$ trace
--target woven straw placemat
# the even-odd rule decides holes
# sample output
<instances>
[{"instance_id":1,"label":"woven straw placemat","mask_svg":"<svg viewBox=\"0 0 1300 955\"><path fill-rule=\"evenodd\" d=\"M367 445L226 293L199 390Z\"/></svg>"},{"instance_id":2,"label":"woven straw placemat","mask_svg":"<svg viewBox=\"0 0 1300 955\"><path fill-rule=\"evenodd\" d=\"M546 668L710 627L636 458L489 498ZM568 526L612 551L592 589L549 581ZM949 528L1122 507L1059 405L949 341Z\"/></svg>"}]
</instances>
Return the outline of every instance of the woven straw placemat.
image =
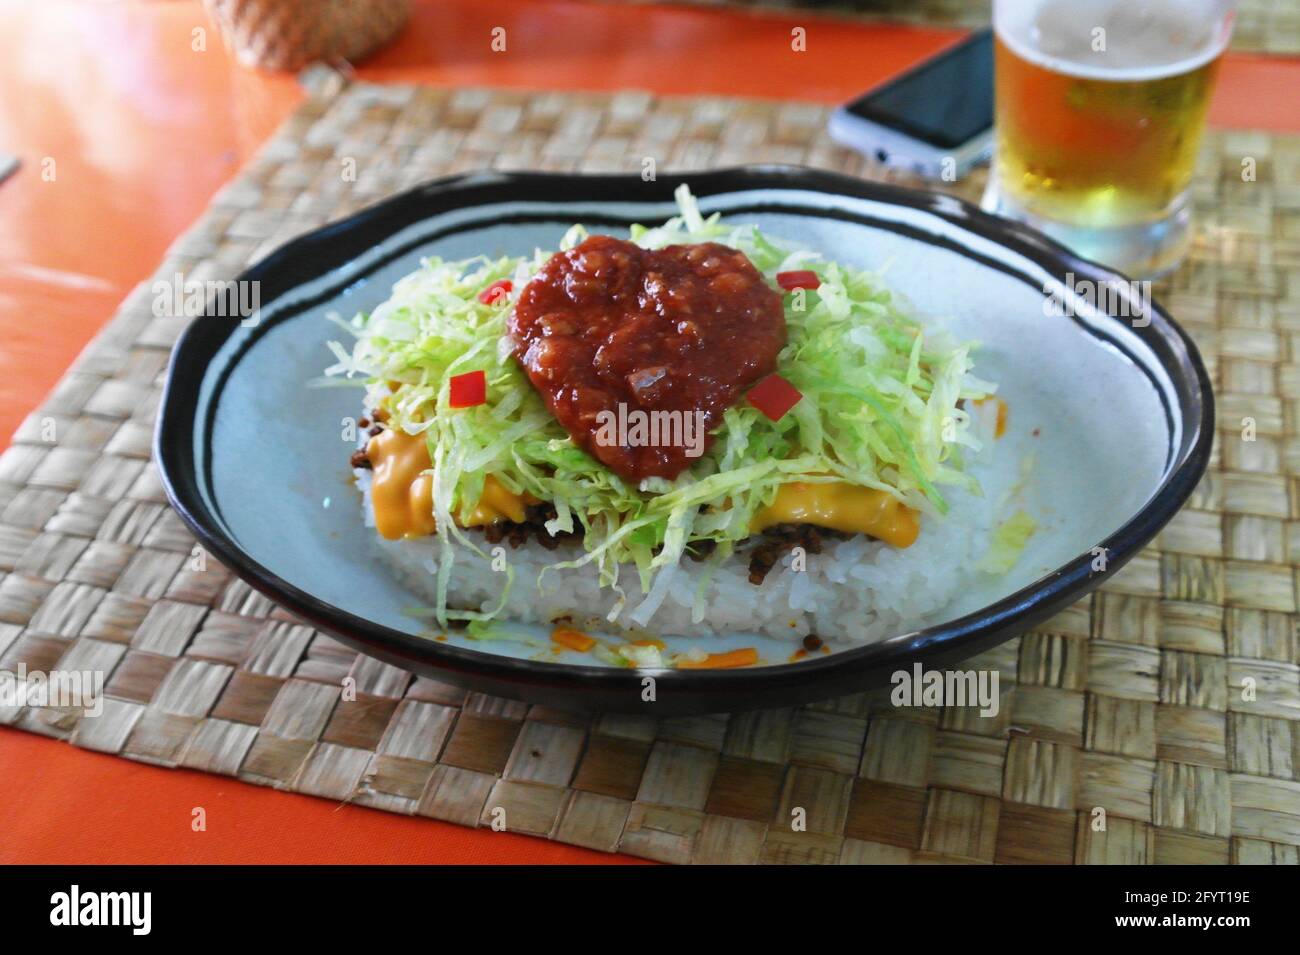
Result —
<instances>
[{"instance_id":1,"label":"woven straw placemat","mask_svg":"<svg viewBox=\"0 0 1300 955\"><path fill-rule=\"evenodd\" d=\"M863 19L900 22L927 26L979 28L990 24L993 0L676 0L688 5L777 10L792 16L807 14L845 19ZM1300 5L1293 0L1238 0L1236 21L1230 48L1240 52L1259 52L1277 54L1300 54ZM659 2L663 0L607 0L620 3Z\"/></svg>"},{"instance_id":2,"label":"woven straw placemat","mask_svg":"<svg viewBox=\"0 0 1300 955\"><path fill-rule=\"evenodd\" d=\"M1300 138L1237 133L1209 136L1196 185L1199 236L1189 262L1157 294L1198 340L1217 382L1222 432L1210 475L1161 538L1090 599L971 664L1001 670L1001 715L982 719L971 709L894 709L884 693L867 693L800 708L676 719L578 715L462 691L359 655L280 610L203 554L165 501L150 456L150 435L168 351L186 320L152 315L150 282L132 296L0 457L0 669L105 671L108 697L98 718L67 710L0 708L0 721L78 745L166 766L186 766L294 791L475 826L504 818L509 830L666 861L1296 862L1300 838L1300 696L1294 579L1300 555L1300 215ZM307 102L166 256L158 277L226 278L290 237L431 176L486 167L640 172L642 156L673 170L762 161L806 163L874 177L882 172L825 138L826 108L793 102L359 86ZM356 679L356 701L340 699L344 677ZM1256 181L1242 182L1242 158L1253 160ZM355 160L355 182L339 173Z\"/></svg>"}]
</instances>

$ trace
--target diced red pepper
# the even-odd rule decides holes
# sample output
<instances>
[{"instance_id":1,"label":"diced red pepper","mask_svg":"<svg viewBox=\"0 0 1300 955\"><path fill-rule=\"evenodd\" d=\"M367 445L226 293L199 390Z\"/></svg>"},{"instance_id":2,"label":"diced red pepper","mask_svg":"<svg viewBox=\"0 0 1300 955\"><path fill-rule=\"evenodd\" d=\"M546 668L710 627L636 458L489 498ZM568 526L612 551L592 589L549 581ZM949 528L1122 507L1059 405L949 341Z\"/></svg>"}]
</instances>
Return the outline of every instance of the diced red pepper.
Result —
<instances>
[{"instance_id":1,"label":"diced red pepper","mask_svg":"<svg viewBox=\"0 0 1300 955\"><path fill-rule=\"evenodd\" d=\"M795 270L794 271L778 272L775 277L777 284L783 289L788 291L801 288L811 290L817 289L820 285L820 280L813 270Z\"/></svg>"},{"instance_id":2,"label":"diced red pepper","mask_svg":"<svg viewBox=\"0 0 1300 955\"><path fill-rule=\"evenodd\" d=\"M802 394L789 382L778 374L771 374L756 384L748 393L748 401L762 413L772 421L778 421L802 399Z\"/></svg>"},{"instance_id":3,"label":"diced red pepper","mask_svg":"<svg viewBox=\"0 0 1300 955\"><path fill-rule=\"evenodd\" d=\"M449 403L452 408L465 408L480 405L486 403L486 376L484 371L478 370L453 376L450 380L449 385L450 392Z\"/></svg>"},{"instance_id":4,"label":"diced red pepper","mask_svg":"<svg viewBox=\"0 0 1300 955\"><path fill-rule=\"evenodd\" d=\"M490 305L506 301L508 294L513 290L513 283L509 280L502 279L492 283L478 295L479 302Z\"/></svg>"}]
</instances>

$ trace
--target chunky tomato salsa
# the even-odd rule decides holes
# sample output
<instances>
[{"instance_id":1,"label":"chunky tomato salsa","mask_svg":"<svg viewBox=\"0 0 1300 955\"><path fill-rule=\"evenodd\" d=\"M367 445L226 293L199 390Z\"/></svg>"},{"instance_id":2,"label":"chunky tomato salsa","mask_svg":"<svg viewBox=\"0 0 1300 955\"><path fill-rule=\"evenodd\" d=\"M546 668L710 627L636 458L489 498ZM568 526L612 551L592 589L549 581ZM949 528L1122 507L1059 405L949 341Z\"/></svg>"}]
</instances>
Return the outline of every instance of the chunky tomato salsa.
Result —
<instances>
[{"instance_id":1,"label":"chunky tomato salsa","mask_svg":"<svg viewBox=\"0 0 1300 955\"><path fill-rule=\"evenodd\" d=\"M775 370L777 356L787 340L783 301L742 252L711 242L649 250L610 236L592 236L571 250L553 255L521 292L508 326L516 357L558 421L581 447L623 478L636 483L647 477L674 478L690 465L700 446L681 441L611 441L604 437L611 415L624 422L631 413L675 412L693 417L707 435L750 386Z\"/></svg>"}]
</instances>

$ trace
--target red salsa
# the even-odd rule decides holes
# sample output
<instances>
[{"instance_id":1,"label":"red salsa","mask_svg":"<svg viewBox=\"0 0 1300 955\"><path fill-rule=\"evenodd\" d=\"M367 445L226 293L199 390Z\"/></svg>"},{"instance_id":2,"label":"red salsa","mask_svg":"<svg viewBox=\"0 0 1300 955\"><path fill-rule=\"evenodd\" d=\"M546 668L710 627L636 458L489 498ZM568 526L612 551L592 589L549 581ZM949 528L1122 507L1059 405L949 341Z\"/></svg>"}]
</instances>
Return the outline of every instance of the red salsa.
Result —
<instances>
[{"instance_id":1,"label":"red salsa","mask_svg":"<svg viewBox=\"0 0 1300 955\"><path fill-rule=\"evenodd\" d=\"M611 442L603 438L610 414L628 421L628 413L699 412L706 436L752 384L775 370L777 356L787 339L782 299L741 252L713 242L649 250L609 236L592 236L570 251L555 254L522 290L508 325L516 356L555 417L580 446L625 479L635 482L650 476L673 478L689 466L699 448L680 442Z\"/></svg>"}]
</instances>

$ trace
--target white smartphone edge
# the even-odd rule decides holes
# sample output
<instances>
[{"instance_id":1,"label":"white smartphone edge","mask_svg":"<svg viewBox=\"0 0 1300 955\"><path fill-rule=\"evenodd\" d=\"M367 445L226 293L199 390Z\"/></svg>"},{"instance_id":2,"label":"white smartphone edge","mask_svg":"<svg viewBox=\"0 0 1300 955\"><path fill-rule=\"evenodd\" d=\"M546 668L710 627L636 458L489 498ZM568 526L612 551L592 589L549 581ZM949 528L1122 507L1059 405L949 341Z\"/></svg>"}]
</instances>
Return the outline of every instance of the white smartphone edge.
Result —
<instances>
[{"instance_id":1,"label":"white smartphone edge","mask_svg":"<svg viewBox=\"0 0 1300 955\"><path fill-rule=\"evenodd\" d=\"M928 178L945 180L963 178L973 167L991 156L993 145L993 128L988 128L954 149L945 150L852 113L843 105L832 113L827 128L832 139L888 167L919 174Z\"/></svg>"}]
</instances>

